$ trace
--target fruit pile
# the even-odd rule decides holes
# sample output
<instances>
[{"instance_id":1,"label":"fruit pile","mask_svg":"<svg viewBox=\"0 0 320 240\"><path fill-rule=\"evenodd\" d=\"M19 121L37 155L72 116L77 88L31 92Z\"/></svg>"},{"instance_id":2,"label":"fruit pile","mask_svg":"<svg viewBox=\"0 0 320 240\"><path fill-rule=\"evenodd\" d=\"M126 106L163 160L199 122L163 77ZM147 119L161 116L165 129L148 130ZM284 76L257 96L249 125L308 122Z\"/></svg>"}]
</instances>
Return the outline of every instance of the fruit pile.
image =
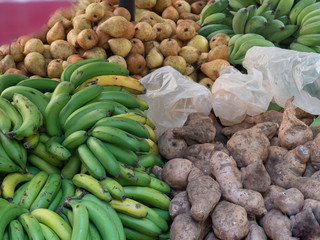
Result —
<instances>
[{"instance_id":1,"label":"fruit pile","mask_svg":"<svg viewBox=\"0 0 320 240\"><path fill-rule=\"evenodd\" d=\"M257 0L241 1L235 1L219 0L215 1L209 1L207 5L201 10L199 23L201 27L197 33L205 37L209 40L218 33L224 33L231 37L229 44L229 56L228 60L232 65L242 64L247 50L254 46L276 46L304 52L320 52L320 36L319 19L320 3L315 0L303 0L299 1L289 0L267 0L261 1Z\"/></svg>"},{"instance_id":2,"label":"fruit pile","mask_svg":"<svg viewBox=\"0 0 320 240\"><path fill-rule=\"evenodd\" d=\"M144 112L149 106L135 95L145 93L145 87L137 80L128 76L130 71L120 65L108 62L104 59L87 59L69 65L62 74L61 82L49 79L31 79L15 73L0 75L0 180L1 184L0 201L0 233L1 239L23 239L26 235L30 239L99 239L168 239L169 222L170 186L152 174L152 166L164 166L157 148L157 140L153 130L155 126Z\"/></svg>"}]
</instances>

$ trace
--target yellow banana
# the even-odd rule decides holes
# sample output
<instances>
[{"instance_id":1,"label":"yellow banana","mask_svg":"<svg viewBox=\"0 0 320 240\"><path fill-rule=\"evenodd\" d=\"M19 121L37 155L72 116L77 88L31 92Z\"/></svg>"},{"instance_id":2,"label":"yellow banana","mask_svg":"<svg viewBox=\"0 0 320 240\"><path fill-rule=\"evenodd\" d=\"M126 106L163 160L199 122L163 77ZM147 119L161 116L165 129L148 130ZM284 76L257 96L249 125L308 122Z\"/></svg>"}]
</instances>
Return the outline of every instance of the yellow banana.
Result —
<instances>
[{"instance_id":1,"label":"yellow banana","mask_svg":"<svg viewBox=\"0 0 320 240\"><path fill-rule=\"evenodd\" d=\"M143 205L136 201L130 198L127 198L123 200L118 200L114 199L110 202L109 203L117 212L127 214L125 215L131 216L135 218L141 218L146 217L147 213L147 210Z\"/></svg>"}]
</instances>

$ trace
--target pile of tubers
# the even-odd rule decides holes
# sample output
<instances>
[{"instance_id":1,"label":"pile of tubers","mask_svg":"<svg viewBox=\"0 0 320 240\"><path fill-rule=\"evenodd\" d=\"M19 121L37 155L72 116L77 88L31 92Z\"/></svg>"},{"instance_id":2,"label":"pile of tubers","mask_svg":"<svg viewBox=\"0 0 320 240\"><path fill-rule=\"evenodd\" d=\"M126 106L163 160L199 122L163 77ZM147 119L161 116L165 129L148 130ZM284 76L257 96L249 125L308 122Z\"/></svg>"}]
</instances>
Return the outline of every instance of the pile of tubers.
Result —
<instances>
[{"instance_id":1,"label":"pile of tubers","mask_svg":"<svg viewBox=\"0 0 320 240\"><path fill-rule=\"evenodd\" d=\"M59 9L52 15L40 33L21 36L11 43L0 46L0 74L14 72L29 76L54 78L58 81L63 70L71 63L89 58L103 58L121 65L125 67L130 71L130 75L138 79L163 66L171 66L189 79L211 88L214 80L219 77L221 66L227 66L229 36L223 34L210 41L196 32L201 28L197 21L200 17L199 13L208 2L203 0L196 1L176 0L136 0L135 21L131 22L130 12L125 8L118 6L118 1L110 0L79 0L72 7Z\"/></svg>"},{"instance_id":2,"label":"pile of tubers","mask_svg":"<svg viewBox=\"0 0 320 240\"><path fill-rule=\"evenodd\" d=\"M164 167L154 167L153 172L171 186L172 190L171 195L172 199L169 210L172 221L170 236L170 240L196 240L200 239L209 240L221 239L226 240L264 240L268 239L279 240L299 239L312 240L320 239L320 127L309 127L313 120L313 116L294 106L292 98L287 100L285 107L282 111L270 110L262 114L254 116L247 116L243 122L229 127L222 126L212 112L209 116L198 113L191 113L183 126L169 129L160 136L158 142L159 151L166 160Z\"/></svg>"}]
</instances>

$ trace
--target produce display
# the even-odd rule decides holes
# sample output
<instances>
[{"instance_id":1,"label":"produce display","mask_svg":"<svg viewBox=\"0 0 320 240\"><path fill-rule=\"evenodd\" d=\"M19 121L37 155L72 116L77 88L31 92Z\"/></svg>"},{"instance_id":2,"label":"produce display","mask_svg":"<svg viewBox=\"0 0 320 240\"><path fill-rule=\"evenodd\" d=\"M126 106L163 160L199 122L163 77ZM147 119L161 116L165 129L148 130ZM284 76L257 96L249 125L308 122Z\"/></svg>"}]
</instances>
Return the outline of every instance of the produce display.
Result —
<instances>
[{"instance_id":1,"label":"produce display","mask_svg":"<svg viewBox=\"0 0 320 240\"><path fill-rule=\"evenodd\" d=\"M320 195L319 168L319 127L309 127L314 117L299 109L295 109L289 98L283 111L270 110L260 115L248 117L241 123L228 127L223 127L212 113L208 116L198 113L190 114L184 126L170 129L160 136L158 142L159 152L167 160L163 168L155 166L153 171L172 188L171 194L172 198L169 208L169 213L173 221L170 230L170 239L203 239L318 239L320 235L320 228L318 216Z\"/></svg>"},{"instance_id":2,"label":"produce display","mask_svg":"<svg viewBox=\"0 0 320 240\"><path fill-rule=\"evenodd\" d=\"M153 130L155 126L146 115L144 111L148 109L147 103L135 96L145 92L145 88L137 79L129 77L129 70L118 64L95 58L76 62L68 66L62 74L60 82L51 79L35 78L31 79L16 73L4 74L0 76L1 95L0 100L0 156L1 191L0 206L0 239L61 239L65 240L72 239L168 239L170 218L168 213L170 186L150 172L155 164L160 167L164 165L156 145L157 139Z\"/></svg>"},{"instance_id":3,"label":"produce display","mask_svg":"<svg viewBox=\"0 0 320 240\"><path fill-rule=\"evenodd\" d=\"M130 21L131 15L127 9L119 6L117 0L77 0L73 7L59 10L52 14L40 33L22 36L10 43L0 46L0 239L61 239L66 240L91 239L170 240L261 239L320 239L319 127L315 116L295 107L289 98L284 108L277 106L257 116L247 116L241 123L224 127L212 111L208 116L201 113L190 113L183 127L170 128L157 138L154 124L147 114L148 103L138 97L148 91L138 80L162 66L171 66L187 78L210 89L220 74L221 67L233 65L241 70L246 52L253 46L273 46L306 52L319 53L320 39L319 21L320 1L313 0L135 0L135 21Z\"/></svg>"}]
</instances>

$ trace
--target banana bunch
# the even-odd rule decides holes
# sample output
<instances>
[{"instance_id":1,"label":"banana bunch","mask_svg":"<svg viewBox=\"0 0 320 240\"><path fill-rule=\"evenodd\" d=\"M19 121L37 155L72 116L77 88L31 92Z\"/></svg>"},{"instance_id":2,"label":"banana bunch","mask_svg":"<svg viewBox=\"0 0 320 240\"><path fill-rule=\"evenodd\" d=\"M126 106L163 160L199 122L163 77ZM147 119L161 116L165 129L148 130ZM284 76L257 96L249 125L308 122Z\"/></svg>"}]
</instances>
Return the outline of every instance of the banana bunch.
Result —
<instances>
[{"instance_id":1,"label":"banana bunch","mask_svg":"<svg viewBox=\"0 0 320 240\"><path fill-rule=\"evenodd\" d=\"M254 33L250 33L246 34L237 34L232 37L231 38L228 43L229 49L229 56L228 61L233 64L235 65L242 64L243 61L247 51L252 47L256 46L267 47L271 47L275 45L271 42L272 41L267 40L262 36L258 34Z\"/></svg>"}]
</instances>

